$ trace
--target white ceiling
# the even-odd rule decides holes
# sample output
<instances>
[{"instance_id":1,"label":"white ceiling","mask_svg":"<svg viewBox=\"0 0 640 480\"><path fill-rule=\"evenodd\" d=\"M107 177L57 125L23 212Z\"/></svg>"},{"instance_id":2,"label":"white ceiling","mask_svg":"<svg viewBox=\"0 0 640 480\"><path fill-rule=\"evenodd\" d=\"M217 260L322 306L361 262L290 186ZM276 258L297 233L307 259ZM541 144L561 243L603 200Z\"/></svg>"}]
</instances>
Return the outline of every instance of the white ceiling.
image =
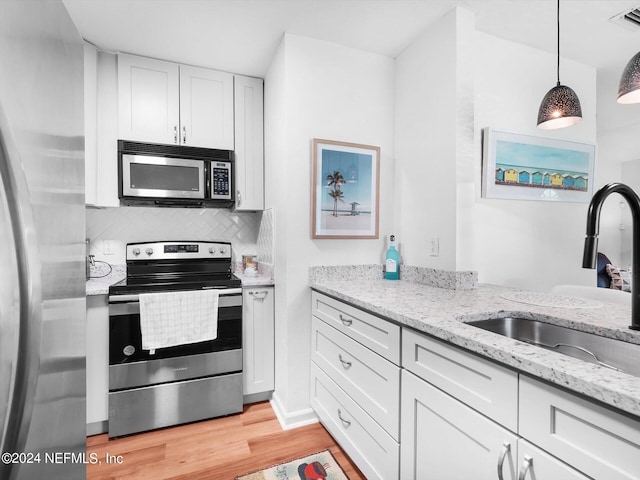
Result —
<instances>
[{"instance_id":1,"label":"white ceiling","mask_svg":"<svg viewBox=\"0 0 640 480\"><path fill-rule=\"evenodd\" d=\"M431 23L458 4L476 13L476 30L554 53L556 48L556 0L62 0L82 36L99 47L109 51L121 51L243 74L263 77L285 32L306 36L385 55L395 57ZM619 75L627 62L640 48L640 28L632 32L609 21L612 16L640 5L640 0L561 0L561 55Z\"/></svg>"}]
</instances>

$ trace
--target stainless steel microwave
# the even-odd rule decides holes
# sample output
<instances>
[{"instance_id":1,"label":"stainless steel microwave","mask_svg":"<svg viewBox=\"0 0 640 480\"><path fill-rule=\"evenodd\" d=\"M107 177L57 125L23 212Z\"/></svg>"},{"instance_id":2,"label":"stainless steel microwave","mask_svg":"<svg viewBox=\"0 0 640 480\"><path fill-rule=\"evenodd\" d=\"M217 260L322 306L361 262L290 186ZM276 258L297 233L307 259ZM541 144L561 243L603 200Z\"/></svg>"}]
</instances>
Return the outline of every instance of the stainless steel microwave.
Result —
<instances>
[{"instance_id":1,"label":"stainless steel microwave","mask_svg":"<svg viewBox=\"0 0 640 480\"><path fill-rule=\"evenodd\" d=\"M233 151L171 145L150 144L118 140L119 196L123 205L145 205L199 207L230 207L234 204L233 193Z\"/></svg>"}]
</instances>

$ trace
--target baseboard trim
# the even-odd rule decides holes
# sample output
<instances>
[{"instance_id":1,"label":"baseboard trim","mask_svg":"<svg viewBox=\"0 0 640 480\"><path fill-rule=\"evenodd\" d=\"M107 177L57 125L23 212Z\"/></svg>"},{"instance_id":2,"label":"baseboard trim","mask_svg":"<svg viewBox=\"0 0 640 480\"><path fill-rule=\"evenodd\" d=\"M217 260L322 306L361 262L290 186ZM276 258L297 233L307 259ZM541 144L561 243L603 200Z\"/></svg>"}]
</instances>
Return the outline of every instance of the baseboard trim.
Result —
<instances>
[{"instance_id":1,"label":"baseboard trim","mask_svg":"<svg viewBox=\"0 0 640 480\"><path fill-rule=\"evenodd\" d=\"M101 421L89 423L86 426L86 435L89 436L106 433L108 432L108 420L104 420L106 421Z\"/></svg>"},{"instance_id":2,"label":"baseboard trim","mask_svg":"<svg viewBox=\"0 0 640 480\"><path fill-rule=\"evenodd\" d=\"M312 408L298 410L293 412L288 412L283 406L277 394L274 392L270 401L270 403L283 430L287 430L297 428L315 423L319 422L319 420Z\"/></svg>"},{"instance_id":3,"label":"baseboard trim","mask_svg":"<svg viewBox=\"0 0 640 480\"><path fill-rule=\"evenodd\" d=\"M269 391L267 392L262 392L253 394L245 395L243 397L243 404L248 404L271 400L273 391Z\"/></svg>"}]
</instances>

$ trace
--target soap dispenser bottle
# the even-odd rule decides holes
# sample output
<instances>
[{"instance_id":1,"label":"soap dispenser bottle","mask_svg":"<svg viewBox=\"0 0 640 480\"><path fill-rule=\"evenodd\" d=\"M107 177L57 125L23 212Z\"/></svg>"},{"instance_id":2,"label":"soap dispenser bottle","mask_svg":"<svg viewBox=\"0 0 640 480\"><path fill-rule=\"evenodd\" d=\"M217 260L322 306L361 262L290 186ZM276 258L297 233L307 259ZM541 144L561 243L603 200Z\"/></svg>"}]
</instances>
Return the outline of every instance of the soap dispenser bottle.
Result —
<instances>
[{"instance_id":1,"label":"soap dispenser bottle","mask_svg":"<svg viewBox=\"0 0 640 480\"><path fill-rule=\"evenodd\" d=\"M395 246L395 236L391 234L390 239L390 244L388 249L386 253L386 261L385 274L384 278L388 280L399 280L399 267L400 263L399 258L399 254Z\"/></svg>"}]
</instances>

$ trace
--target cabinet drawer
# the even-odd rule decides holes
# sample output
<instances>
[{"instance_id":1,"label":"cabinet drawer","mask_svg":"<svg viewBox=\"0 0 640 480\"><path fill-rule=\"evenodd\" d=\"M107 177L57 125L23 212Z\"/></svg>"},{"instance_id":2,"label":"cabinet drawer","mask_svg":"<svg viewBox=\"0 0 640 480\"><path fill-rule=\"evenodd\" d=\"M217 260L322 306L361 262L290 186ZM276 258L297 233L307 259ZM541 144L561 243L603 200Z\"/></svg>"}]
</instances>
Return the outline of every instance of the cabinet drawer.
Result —
<instances>
[{"instance_id":1,"label":"cabinet drawer","mask_svg":"<svg viewBox=\"0 0 640 480\"><path fill-rule=\"evenodd\" d=\"M592 478L612 480L640 480L640 419L623 415L591 402L581 397L574 395L525 376L520 377L520 435L568 463Z\"/></svg>"},{"instance_id":2,"label":"cabinet drawer","mask_svg":"<svg viewBox=\"0 0 640 480\"><path fill-rule=\"evenodd\" d=\"M518 410L518 373L501 367L465 351L405 328L403 332L402 361L403 367L511 430L517 432Z\"/></svg>"},{"instance_id":3,"label":"cabinet drawer","mask_svg":"<svg viewBox=\"0 0 640 480\"><path fill-rule=\"evenodd\" d=\"M390 322L317 292L312 291L312 314L328 323L368 348L398 365L400 361L400 327Z\"/></svg>"},{"instance_id":4,"label":"cabinet drawer","mask_svg":"<svg viewBox=\"0 0 640 480\"><path fill-rule=\"evenodd\" d=\"M395 439L399 439L399 404L400 368L313 316L312 323L312 360L361 407Z\"/></svg>"},{"instance_id":5,"label":"cabinet drawer","mask_svg":"<svg viewBox=\"0 0 640 480\"><path fill-rule=\"evenodd\" d=\"M355 463L368 480L391 480L399 478L399 444L390 436L354 402L317 366L312 361L311 368L311 405L323 424Z\"/></svg>"}]
</instances>

